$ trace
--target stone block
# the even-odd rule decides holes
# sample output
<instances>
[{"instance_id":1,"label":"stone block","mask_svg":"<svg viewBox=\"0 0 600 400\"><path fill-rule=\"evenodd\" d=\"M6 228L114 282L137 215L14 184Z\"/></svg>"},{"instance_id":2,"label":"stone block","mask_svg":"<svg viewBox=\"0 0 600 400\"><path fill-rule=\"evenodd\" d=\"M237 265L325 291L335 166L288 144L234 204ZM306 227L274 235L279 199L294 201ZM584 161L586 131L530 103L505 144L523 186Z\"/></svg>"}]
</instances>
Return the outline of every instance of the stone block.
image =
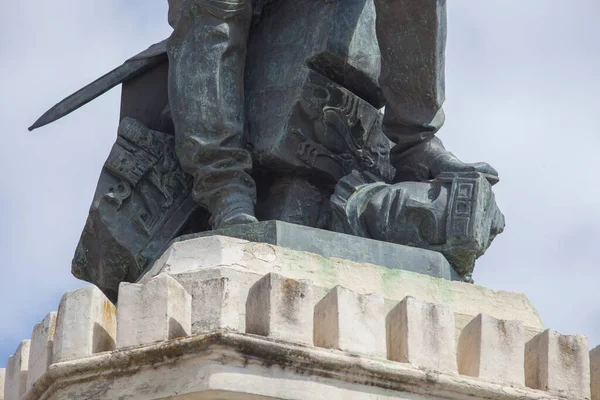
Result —
<instances>
[{"instance_id":1,"label":"stone block","mask_svg":"<svg viewBox=\"0 0 600 400\"><path fill-rule=\"evenodd\" d=\"M199 269L202 269L227 265L237 265L242 263L244 258L244 251L247 241L224 236L211 236L205 238L194 240L175 241L140 279L137 283L145 283L154 277L162 273L167 273L172 275L195 271Z\"/></svg>"},{"instance_id":2,"label":"stone block","mask_svg":"<svg viewBox=\"0 0 600 400\"><path fill-rule=\"evenodd\" d=\"M0 400L4 400L4 392L5 378L5 374L6 370L3 368L1 368L0 371Z\"/></svg>"},{"instance_id":3,"label":"stone block","mask_svg":"<svg viewBox=\"0 0 600 400\"><path fill-rule=\"evenodd\" d=\"M539 334L525 344L525 384L530 388L542 390L555 394L569 397L584 398L590 398L590 355L588 351L588 344L586 335L564 335L549 329Z\"/></svg>"},{"instance_id":4,"label":"stone block","mask_svg":"<svg viewBox=\"0 0 600 400\"><path fill-rule=\"evenodd\" d=\"M336 286L320 301L316 305L314 311L314 342L316 347L331 348L353 353L386 358L386 340L384 302L383 297L376 294L362 295L340 286Z\"/></svg>"},{"instance_id":5,"label":"stone block","mask_svg":"<svg viewBox=\"0 0 600 400\"><path fill-rule=\"evenodd\" d=\"M525 344L523 323L519 321L500 320L485 314L480 314L471 321L463 330L459 338L457 357L459 373L463 375L477 377L498 383L524 385L524 348Z\"/></svg>"},{"instance_id":6,"label":"stone block","mask_svg":"<svg viewBox=\"0 0 600 400\"><path fill-rule=\"evenodd\" d=\"M258 279L272 272L297 280L310 279L320 300L334 286L340 285L359 293L381 293L387 302L386 313L406 297L411 296L423 301L450 306L455 311L456 339L467 324L481 312L499 319L523 321L528 339L542 331L544 326L537 312L525 295L516 293L496 291L480 286L433 277L400 269L336 258L333 253L329 253L329 258L316 254L328 248L345 246L358 254L363 249L364 254L369 254L378 248L363 246L362 242L349 242L327 243L343 235L329 232L335 238L329 238L327 234L313 236L312 231L327 232L298 226L296 231L308 251L294 250L288 247L293 245L293 237L288 235L285 230L280 230L280 225L292 225L277 223L275 232L267 230L262 223L257 223L255 229L245 228L249 239L253 234L268 241L277 241L279 245L261 243L230 237L218 236L190 238L173 244L161 259L136 283L144 283L160 273L166 272L171 275L195 298L193 287L199 281L226 277L239 284L241 292L240 331L245 331L245 303L247 291ZM403 268L405 263L426 268L428 264L396 253L387 253L386 247L379 247L380 255L395 254L395 262ZM312 251L308 247L312 244L316 250Z\"/></svg>"},{"instance_id":7,"label":"stone block","mask_svg":"<svg viewBox=\"0 0 600 400\"><path fill-rule=\"evenodd\" d=\"M270 272L250 288L246 304L246 332L269 337L280 340L311 345L313 344L313 302L312 288L310 282L306 280L298 281L284 277Z\"/></svg>"},{"instance_id":8,"label":"stone block","mask_svg":"<svg viewBox=\"0 0 600 400\"><path fill-rule=\"evenodd\" d=\"M417 367L455 374L457 370L456 356L454 314L450 307L421 301L411 297L407 297L389 312L387 319L387 333L388 355L389 360L412 364Z\"/></svg>"},{"instance_id":9,"label":"stone block","mask_svg":"<svg viewBox=\"0 0 600 400\"><path fill-rule=\"evenodd\" d=\"M600 400L600 346L598 346L591 351L590 352L590 366L591 388L591 400Z\"/></svg>"},{"instance_id":10,"label":"stone block","mask_svg":"<svg viewBox=\"0 0 600 400\"><path fill-rule=\"evenodd\" d=\"M191 331L194 335L204 332L222 329L238 330L240 327L240 312L242 307L240 283L227 277L220 277L212 279L206 279L193 273L177 275L176 280L181 284L192 297L191 310Z\"/></svg>"},{"instance_id":11,"label":"stone block","mask_svg":"<svg viewBox=\"0 0 600 400\"><path fill-rule=\"evenodd\" d=\"M26 390L30 347L31 342L28 339L21 342L14 355L9 358L6 365L4 395L4 400L19 400Z\"/></svg>"},{"instance_id":12,"label":"stone block","mask_svg":"<svg viewBox=\"0 0 600 400\"><path fill-rule=\"evenodd\" d=\"M57 312L52 312L45 317L43 321L35 325L32 335L29 360L29 370L27 380L27 391L29 391L37 380L45 373L48 367L52 364L53 350L53 343L56 325Z\"/></svg>"},{"instance_id":13,"label":"stone block","mask_svg":"<svg viewBox=\"0 0 600 400\"><path fill-rule=\"evenodd\" d=\"M89 356L93 354L115 349L116 325L116 308L100 290L93 285L83 288L71 291L64 295L60 303L56 321L56 329L53 346L53 363Z\"/></svg>"},{"instance_id":14,"label":"stone block","mask_svg":"<svg viewBox=\"0 0 600 400\"><path fill-rule=\"evenodd\" d=\"M327 257L333 257L357 262L374 264L396 270L406 270L446 279L459 280L459 277L441 253L422 249L333 232L279 221L264 221L255 224L239 225L217 230L180 237L152 269L166 264L172 266L176 256L178 265L187 266L191 262L203 260L203 266L214 264L213 259L220 256L223 265L230 263L238 258L240 253L240 245L230 241L226 245L232 248L230 252L220 252L219 243L225 243L222 239L202 240L202 248L208 244L213 251L198 251L199 243L195 239L217 235L270 244L300 251L305 251ZM183 245L190 240L188 246Z\"/></svg>"},{"instance_id":15,"label":"stone block","mask_svg":"<svg viewBox=\"0 0 600 400\"><path fill-rule=\"evenodd\" d=\"M173 278L166 274L162 274L144 284L137 284L121 283L119 290L119 298L117 312L117 347L121 348L145 344L187 336L191 334L191 297L181 285Z\"/></svg>"}]
</instances>

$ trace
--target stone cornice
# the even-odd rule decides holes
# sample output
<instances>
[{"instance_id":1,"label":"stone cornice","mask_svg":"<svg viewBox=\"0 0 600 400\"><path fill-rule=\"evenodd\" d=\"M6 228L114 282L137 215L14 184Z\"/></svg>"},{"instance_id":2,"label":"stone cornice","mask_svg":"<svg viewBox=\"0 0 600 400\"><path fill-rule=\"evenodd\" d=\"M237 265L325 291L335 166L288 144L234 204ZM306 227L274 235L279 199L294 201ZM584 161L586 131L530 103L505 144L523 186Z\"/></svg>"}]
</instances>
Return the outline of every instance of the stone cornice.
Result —
<instances>
[{"instance_id":1,"label":"stone cornice","mask_svg":"<svg viewBox=\"0 0 600 400\"><path fill-rule=\"evenodd\" d=\"M387 360L351 355L337 351L280 342L259 336L223 331L218 331L206 335L190 337L98 354L84 358L52 364L44 375L22 399L27 400L48 399L55 392L77 383L92 381L104 377L135 375L141 368L150 367L160 370L163 366L170 367L187 359L194 359L199 362L237 365L257 364L266 369L276 366L292 371L296 376L308 379L315 376L340 381L447 399L474 398L504 400L526 400L559 399L568 397L552 396L545 392L521 387L512 387L486 382L482 380L458 375L444 374L412 367L408 364L392 362Z\"/></svg>"}]
</instances>

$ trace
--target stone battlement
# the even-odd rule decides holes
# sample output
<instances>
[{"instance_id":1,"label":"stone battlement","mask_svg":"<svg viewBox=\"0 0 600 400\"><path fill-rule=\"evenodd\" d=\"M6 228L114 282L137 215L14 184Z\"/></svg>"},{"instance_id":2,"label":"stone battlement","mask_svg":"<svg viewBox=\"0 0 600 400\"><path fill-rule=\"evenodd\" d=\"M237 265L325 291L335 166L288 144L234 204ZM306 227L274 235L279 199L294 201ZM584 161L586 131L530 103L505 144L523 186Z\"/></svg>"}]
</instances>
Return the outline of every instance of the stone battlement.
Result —
<instances>
[{"instance_id":1,"label":"stone battlement","mask_svg":"<svg viewBox=\"0 0 600 400\"><path fill-rule=\"evenodd\" d=\"M34 327L31 340L23 341L0 374L0 390L4 382L4 400L76 399L193 399L345 399L349 398L372 399L507 399L600 398L600 347L590 352L584 335L566 336L544 328L526 297L418 274L340 260L326 259L317 255L226 237L206 237L175 243L138 284L121 284L116 308L96 286L75 290L64 295L56 311Z\"/></svg>"}]
</instances>

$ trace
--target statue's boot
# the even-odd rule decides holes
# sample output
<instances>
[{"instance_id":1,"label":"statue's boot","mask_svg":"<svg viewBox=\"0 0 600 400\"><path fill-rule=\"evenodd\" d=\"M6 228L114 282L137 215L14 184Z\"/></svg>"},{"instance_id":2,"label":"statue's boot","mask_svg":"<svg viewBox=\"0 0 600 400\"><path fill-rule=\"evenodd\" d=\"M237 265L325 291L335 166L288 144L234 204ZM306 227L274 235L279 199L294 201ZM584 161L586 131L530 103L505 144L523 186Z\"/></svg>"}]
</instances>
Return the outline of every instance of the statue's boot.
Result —
<instances>
[{"instance_id":1,"label":"statue's boot","mask_svg":"<svg viewBox=\"0 0 600 400\"><path fill-rule=\"evenodd\" d=\"M470 172L477 172L481 174L493 185L499 181L498 173L492 166L484 162L470 163L465 163L460 160L445 148L441 140L435 136L431 138L423 141L395 155L394 164L396 168L395 182L412 181L426 181L432 179L445 172L453 172L457 173Z\"/></svg>"},{"instance_id":2,"label":"statue's boot","mask_svg":"<svg viewBox=\"0 0 600 400\"><path fill-rule=\"evenodd\" d=\"M259 221L255 218L254 209L254 203L244 198L240 198L234 194L228 198L226 198L212 211L212 215L209 221L214 230L234 225L253 223Z\"/></svg>"},{"instance_id":3,"label":"statue's boot","mask_svg":"<svg viewBox=\"0 0 600 400\"><path fill-rule=\"evenodd\" d=\"M499 181L497 171L486 163L466 163L461 161L445 149L441 141L434 136L444 123L445 118L442 106L445 99L445 84L446 0L374 0L377 16L376 30L382 59L382 66L379 82L387 103L384 116L383 131L395 144L391 154L392 165L397 169L396 182L407 181L425 181L433 178L444 172L478 172L485 176L491 185Z\"/></svg>"},{"instance_id":4,"label":"statue's boot","mask_svg":"<svg viewBox=\"0 0 600 400\"><path fill-rule=\"evenodd\" d=\"M176 141L176 152L183 170L194 177L193 194L195 200L212 214L210 222L213 228L256 222L254 207L256 200L256 190L255 183L250 175L252 168L252 158L250 152L244 148L244 70L247 42L252 14L252 0L169 0L169 23L175 28L167 43L167 52L169 59L169 104L174 124Z\"/></svg>"}]
</instances>

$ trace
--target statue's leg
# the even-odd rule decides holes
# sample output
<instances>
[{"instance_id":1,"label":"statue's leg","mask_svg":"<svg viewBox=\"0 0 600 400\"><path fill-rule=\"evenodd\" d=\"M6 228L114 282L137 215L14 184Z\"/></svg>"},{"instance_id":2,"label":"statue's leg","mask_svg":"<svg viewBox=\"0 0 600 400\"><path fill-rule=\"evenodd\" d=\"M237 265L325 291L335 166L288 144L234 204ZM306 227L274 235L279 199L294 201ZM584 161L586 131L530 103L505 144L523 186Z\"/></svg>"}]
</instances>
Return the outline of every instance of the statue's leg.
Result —
<instances>
[{"instance_id":1,"label":"statue's leg","mask_svg":"<svg viewBox=\"0 0 600 400\"><path fill-rule=\"evenodd\" d=\"M497 182L497 173L490 165L483 163L469 164L463 163L446 150L435 134L442 126L445 118L442 108L445 95L446 0L374 0L377 14L377 33L382 59L382 68L380 78L380 84L387 102L384 119L384 133L396 144L392 151L392 163L397 169L397 180L428 180L445 171L459 172L477 171L487 175L492 183Z\"/></svg>"},{"instance_id":2,"label":"statue's leg","mask_svg":"<svg viewBox=\"0 0 600 400\"><path fill-rule=\"evenodd\" d=\"M175 29L168 42L169 70L169 100L175 128L177 152L182 168L194 177L194 199L212 213L212 226L217 227L242 223L255 222L254 209L256 198L255 183L249 174L252 168L251 154L243 146L244 118L244 91L243 86L246 45L252 12L251 0L169 0L169 22Z\"/></svg>"}]
</instances>

